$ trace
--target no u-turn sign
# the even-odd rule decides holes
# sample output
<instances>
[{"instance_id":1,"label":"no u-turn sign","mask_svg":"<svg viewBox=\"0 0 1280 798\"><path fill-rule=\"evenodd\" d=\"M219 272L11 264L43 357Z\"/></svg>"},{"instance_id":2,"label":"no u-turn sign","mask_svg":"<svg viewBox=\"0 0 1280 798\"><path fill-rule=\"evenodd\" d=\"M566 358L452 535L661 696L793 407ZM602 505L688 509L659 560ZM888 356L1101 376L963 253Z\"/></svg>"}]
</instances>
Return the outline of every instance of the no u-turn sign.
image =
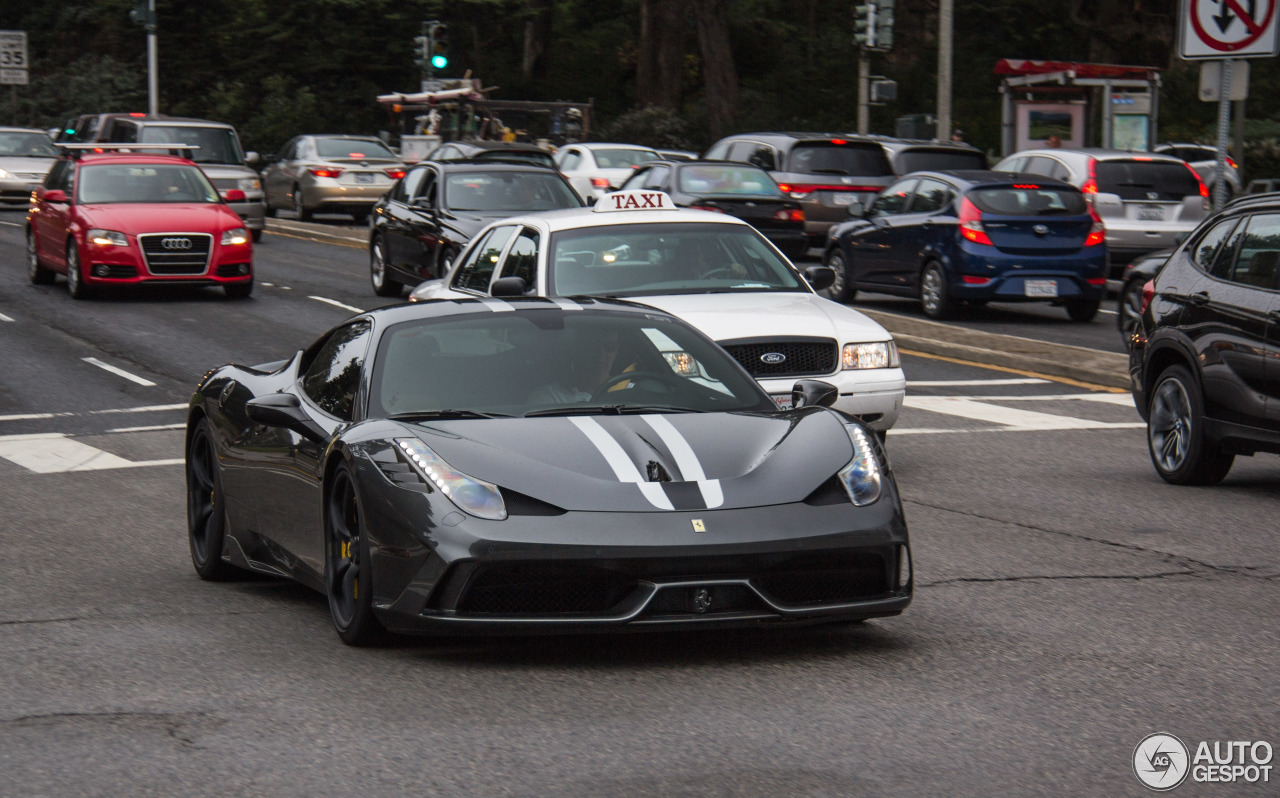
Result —
<instances>
[{"instance_id":1,"label":"no u-turn sign","mask_svg":"<svg viewBox=\"0 0 1280 798\"><path fill-rule=\"evenodd\" d=\"M1276 56L1278 51L1277 22L1277 0L1182 0L1182 13L1180 19L1180 56L1185 59L1231 59Z\"/></svg>"}]
</instances>

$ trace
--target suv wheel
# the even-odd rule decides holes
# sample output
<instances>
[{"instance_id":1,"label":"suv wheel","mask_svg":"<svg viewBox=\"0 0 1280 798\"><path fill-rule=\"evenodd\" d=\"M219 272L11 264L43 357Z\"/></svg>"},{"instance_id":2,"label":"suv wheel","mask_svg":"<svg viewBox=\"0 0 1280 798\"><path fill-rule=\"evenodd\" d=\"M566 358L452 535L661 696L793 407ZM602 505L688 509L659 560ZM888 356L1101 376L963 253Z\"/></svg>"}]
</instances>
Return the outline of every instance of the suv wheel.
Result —
<instances>
[{"instance_id":1,"label":"suv wheel","mask_svg":"<svg viewBox=\"0 0 1280 798\"><path fill-rule=\"evenodd\" d=\"M1231 468L1234 457L1209 438L1204 428L1204 408L1201 388L1188 369L1180 365L1173 365L1160 374L1151 395L1148 412L1147 433L1150 455L1158 474L1169 483L1184 485L1211 485L1220 482Z\"/></svg>"},{"instance_id":2,"label":"suv wheel","mask_svg":"<svg viewBox=\"0 0 1280 798\"><path fill-rule=\"evenodd\" d=\"M1120 294L1117 321L1119 331L1126 349L1131 348L1135 336L1140 332L1142 320L1142 294L1144 286L1144 279L1133 279L1125 284Z\"/></svg>"},{"instance_id":3,"label":"suv wheel","mask_svg":"<svg viewBox=\"0 0 1280 798\"><path fill-rule=\"evenodd\" d=\"M857 292L855 288L851 287L847 271L847 265L843 254L838 248L834 248L826 253L823 264L835 270L835 278L833 284L819 293L836 302L845 303L853 300Z\"/></svg>"}]
</instances>

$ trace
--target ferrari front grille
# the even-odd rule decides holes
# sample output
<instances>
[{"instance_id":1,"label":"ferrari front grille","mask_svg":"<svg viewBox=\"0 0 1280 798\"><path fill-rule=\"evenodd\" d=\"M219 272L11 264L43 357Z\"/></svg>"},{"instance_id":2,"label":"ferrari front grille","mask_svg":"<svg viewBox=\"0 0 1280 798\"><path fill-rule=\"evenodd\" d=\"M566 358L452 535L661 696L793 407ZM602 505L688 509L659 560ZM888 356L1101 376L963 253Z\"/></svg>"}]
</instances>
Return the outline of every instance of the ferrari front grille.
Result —
<instances>
[{"instance_id":1,"label":"ferrari front grille","mask_svg":"<svg viewBox=\"0 0 1280 798\"><path fill-rule=\"evenodd\" d=\"M780 340L774 341L755 339L738 343L724 342L721 346L742 365L754 378L776 378L829 375L837 369L838 351L836 340L815 338Z\"/></svg>"},{"instance_id":2,"label":"ferrari front grille","mask_svg":"<svg viewBox=\"0 0 1280 798\"><path fill-rule=\"evenodd\" d=\"M539 616L573 614L607 614L636 587L636 581L621 573L589 566L553 563L511 563L485 566L476 572L462 594L457 610L460 615L477 614L519 616Z\"/></svg>"},{"instance_id":3,"label":"ferrari front grille","mask_svg":"<svg viewBox=\"0 0 1280 798\"><path fill-rule=\"evenodd\" d=\"M204 274L208 268L212 246L212 235L200 233L158 233L138 236L148 271L156 275L189 275Z\"/></svg>"},{"instance_id":4,"label":"ferrari front grille","mask_svg":"<svg viewBox=\"0 0 1280 798\"><path fill-rule=\"evenodd\" d=\"M838 604L870 599L890 593L888 575L882 555L866 553L826 554L820 556L797 556L755 576L751 582L777 604L785 606Z\"/></svg>"}]
</instances>

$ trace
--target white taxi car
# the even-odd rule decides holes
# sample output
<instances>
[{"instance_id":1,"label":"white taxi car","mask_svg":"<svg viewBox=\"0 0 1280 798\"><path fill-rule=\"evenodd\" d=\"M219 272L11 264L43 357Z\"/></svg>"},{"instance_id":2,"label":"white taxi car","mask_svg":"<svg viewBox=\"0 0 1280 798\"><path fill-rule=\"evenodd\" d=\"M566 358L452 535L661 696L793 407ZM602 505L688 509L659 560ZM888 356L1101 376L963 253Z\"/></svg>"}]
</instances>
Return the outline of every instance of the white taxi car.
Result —
<instances>
[{"instance_id":1,"label":"white taxi car","mask_svg":"<svg viewBox=\"0 0 1280 798\"><path fill-rule=\"evenodd\" d=\"M835 276L827 266L811 266L802 274L778 250L748 224L726 214L677 208L666 193L637 190L606 194L591 208L545 212L499 220L480 231L455 261L447 276L418 285L410 300L490 296L606 296L642 302L678 316L713 338L753 375L782 408L789 407L792 387L797 378L818 379L837 386L840 394L834 408L857 417L882 434L893 426L900 414L906 384L894 340L883 327L860 312L816 295Z\"/></svg>"}]
</instances>

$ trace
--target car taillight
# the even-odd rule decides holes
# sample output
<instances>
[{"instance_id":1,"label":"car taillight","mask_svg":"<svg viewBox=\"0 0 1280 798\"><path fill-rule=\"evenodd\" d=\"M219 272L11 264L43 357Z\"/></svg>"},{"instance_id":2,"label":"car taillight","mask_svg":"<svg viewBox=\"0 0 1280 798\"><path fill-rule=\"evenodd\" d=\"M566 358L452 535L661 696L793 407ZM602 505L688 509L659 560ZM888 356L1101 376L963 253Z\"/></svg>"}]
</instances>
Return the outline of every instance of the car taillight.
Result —
<instances>
[{"instance_id":1,"label":"car taillight","mask_svg":"<svg viewBox=\"0 0 1280 798\"><path fill-rule=\"evenodd\" d=\"M982 224L982 214L975 204L966 197L961 200L959 216L959 227L961 235L966 239L972 242L985 245L993 245Z\"/></svg>"},{"instance_id":2,"label":"car taillight","mask_svg":"<svg viewBox=\"0 0 1280 798\"><path fill-rule=\"evenodd\" d=\"M1090 158L1088 162L1088 177L1081 187L1081 191L1086 195L1086 200L1092 203L1093 198L1098 192L1098 187L1096 179L1096 159Z\"/></svg>"},{"instance_id":3,"label":"car taillight","mask_svg":"<svg viewBox=\"0 0 1280 798\"><path fill-rule=\"evenodd\" d=\"M1148 280L1142 288L1140 313L1144 315L1155 294L1155 284L1154 280Z\"/></svg>"},{"instance_id":4,"label":"car taillight","mask_svg":"<svg viewBox=\"0 0 1280 798\"><path fill-rule=\"evenodd\" d=\"M1089 211L1093 222L1089 232L1084 242L1083 246L1088 247L1103 244L1105 240L1106 229L1104 224L1092 206L1089 206Z\"/></svg>"},{"instance_id":5,"label":"car taillight","mask_svg":"<svg viewBox=\"0 0 1280 798\"><path fill-rule=\"evenodd\" d=\"M774 214L773 219L780 221L804 222L805 218L804 211L800 209L781 209Z\"/></svg>"},{"instance_id":6,"label":"car taillight","mask_svg":"<svg viewBox=\"0 0 1280 798\"><path fill-rule=\"evenodd\" d=\"M1233 169L1238 169L1237 165L1235 161L1229 157L1225 157L1225 162L1229 167Z\"/></svg>"},{"instance_id":7,"label":"car taillight","mask_svg":"<svg viewBox=\"0 0 1280 798\"><path fill-rule=\"evenodd\" d=\"M994 278L985 277L973 275L963 275L962 279L965 284L976 285L985 285L991 283Z\"/></svg>"},{"instance_id":8,"label":"car taillight","mask_svg":"<svg viewBox=\"0 0 1280 798\"><path fill-rule=\"evenodd\" d=\"M1208 199L1210 195L1208 188L1194 168L1188 163L1184 162L1184 166L1192 173L1199 187L1200 197Z\"/></svg>"},{"instance_id":9,"label":"car taillight","mask_svg":"<svg viewBox=\"0 0 1280 798\"><path fill-rule=\"evenodd\" d=\"M601 177L591 178L591 185L596 188L608 188L610 185L608 178Z\"/></svg>"},{"instance_id":10,"label":"car taillight","mask_svg":"<svg viewBox=\"0 0 1280 798\"><path fill-rule=\"evenodd\" d=\"M339 168L331 168L309 167L308 171L316 177L329 178L335 178L339 176L343 170Z\"/></svg>"},{"instance_id":11,"label":"car taillight","mask_svg":"<svg viewBox=\"0 0 1280 798\"><path fill-rule=\"evenodd\" d=\"M1107 282L1107 277L1093 277L1086 280L1089 285L1098 287L1105 286Z\"/></svg>"},{"instance_id":12,"label":"car taillight","mask_svg":"<svg viewBox=\"0 0 1280 798\"><path fill-rule=\"evenodd\" d=\"M796 199L801 199L815 191L859 192L864 193L879 193L883 188L872 186L839 185L829 184L801 184L779 183L779 188L785 193Z\"/></svg>"},{"instance_id":13,"label":"car taillight","mask_svg":"<svg viewBox=\"0 0 1280 798\"><path fill-rule=\"evenodd\" d=\"M391 178L397 180L403 178L405 174L405 170L400 169L388 168L383 171Z\"/></svg>"}]
</instances>

